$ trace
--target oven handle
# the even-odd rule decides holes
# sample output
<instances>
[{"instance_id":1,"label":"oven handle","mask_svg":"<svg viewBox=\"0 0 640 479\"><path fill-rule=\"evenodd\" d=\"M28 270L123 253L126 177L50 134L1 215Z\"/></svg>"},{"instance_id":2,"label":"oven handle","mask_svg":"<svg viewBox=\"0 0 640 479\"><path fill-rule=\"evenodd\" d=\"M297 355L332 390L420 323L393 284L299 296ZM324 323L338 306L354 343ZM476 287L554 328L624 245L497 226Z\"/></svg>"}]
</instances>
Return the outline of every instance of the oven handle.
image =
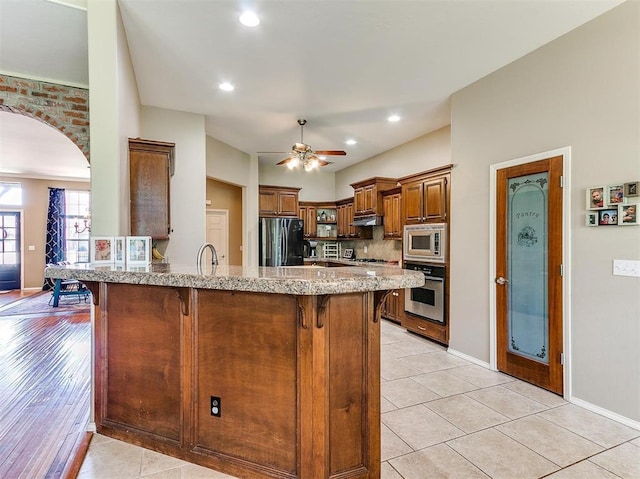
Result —
<instances>
[{"instance_id":1,"label":"oven handle","mask_svg":"<svg viewBox=\"0 0 640 479\"><path fill-rule=\"evenodd\" d=\"M425 276L425 280L433 281L438 282L444 282L444 278L434 277L429 276Z\"/></svg>"}]
</instances>

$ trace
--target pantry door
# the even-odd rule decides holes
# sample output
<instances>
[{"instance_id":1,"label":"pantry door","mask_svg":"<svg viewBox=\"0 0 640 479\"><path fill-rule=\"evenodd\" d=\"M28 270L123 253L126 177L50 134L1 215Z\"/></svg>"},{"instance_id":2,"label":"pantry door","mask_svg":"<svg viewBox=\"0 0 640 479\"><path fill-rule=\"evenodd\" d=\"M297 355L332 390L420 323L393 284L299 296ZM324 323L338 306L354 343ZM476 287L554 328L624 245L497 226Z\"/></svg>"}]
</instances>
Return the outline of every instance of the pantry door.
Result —
<instances>
[{"instance_id":1,"label":"pantry door","mask_svg":"<svg viewBox=\"0 0 640 479\"><path fill-rule=\"evenodd\" d=\"M496 273L495 282L497 329L497 366L500 371L559 394L563 394L563 317L562 260L563 224L562 220L563 206L562 182L563 156L557 156L496 170Z\"/></svg>"}]
</instances>

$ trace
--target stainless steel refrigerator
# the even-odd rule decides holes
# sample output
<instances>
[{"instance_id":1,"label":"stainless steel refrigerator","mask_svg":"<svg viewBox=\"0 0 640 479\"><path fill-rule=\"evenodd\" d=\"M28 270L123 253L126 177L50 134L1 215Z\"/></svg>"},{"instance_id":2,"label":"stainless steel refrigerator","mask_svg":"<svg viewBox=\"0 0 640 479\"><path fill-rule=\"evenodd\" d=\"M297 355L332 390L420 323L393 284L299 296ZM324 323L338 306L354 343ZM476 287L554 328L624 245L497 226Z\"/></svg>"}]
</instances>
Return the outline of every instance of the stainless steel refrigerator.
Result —
<instances>
[{"instance_id":1,"label":"stainless steel refrigerator","mask_svg":"<svg viewBox=\"0 0 640 479\"><path fill-rule=\"evenodd\" d=\"M303 220L294 218L260 218L259 229L259 266L282 266L303 265Z\"/></svg>"}]
</instances>

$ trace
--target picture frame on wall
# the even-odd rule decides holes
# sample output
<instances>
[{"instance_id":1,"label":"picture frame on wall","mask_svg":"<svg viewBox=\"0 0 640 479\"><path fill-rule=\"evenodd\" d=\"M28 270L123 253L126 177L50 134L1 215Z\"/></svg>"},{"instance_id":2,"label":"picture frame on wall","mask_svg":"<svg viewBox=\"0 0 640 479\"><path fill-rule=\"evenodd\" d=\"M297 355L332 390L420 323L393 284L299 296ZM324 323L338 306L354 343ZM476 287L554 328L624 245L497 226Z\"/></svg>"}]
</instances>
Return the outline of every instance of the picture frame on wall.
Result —
<instances>
[{"instance_id":1,"label":"picture frame on wall","mask_svg":"<svg viewBox=\"0 0 640 479\"><path fill-rule=\"evenodd\" d=\"M609 208L607 209L602 209L598 211L598 223L600 226L617 225L618 223L618 208Z\"/></svg>"},{"instance_id":2,"label":"picture frame on wall","mask_svg":"<svg viewBox=\"0 0 640 479\"><path fill-rule=\"evenodd\" d=\"M96 264L110 264L114 262L113 251L114 237L100 236L90 236L90 262Z\"/></svg>"},{"instance_id":3,"label":"picture frame on wall","mask_svg":"<svg viewBox=\"0 0 640 479\"><path fill-rule=\"evenodd\" d=\"M587 213L585 222L586 226L598 226L599 221L598 214L599 213Z\"/></svg>"},{"instance_id":4,"label":"picture frame on wall","mask_svg":"<svg viewBox=\"0 0 640 479\"><path fill-rule=\"evenodd\" d=\"M586 210L595 210L600 209L605 207L605 186L595 186L594 187L588 188L586 192Z\"/></svg>"},{"instance_id":5,"label":"picture frame on wall","mask_svg":"<svg viewBox=\"0 0 640 479\"><path fill-rule=\"evenodd\" d=\"M125 244L126 238L123 236L114 237L113 248L113 255L115 264L125 264L126 260L125 253L126 249Z\"/></svg>"},{"instance_id":6,"label":"picture frame on wall","mask_svg":"<svg viewBox=\"0 0 640 479\"><path fill-rule=\"evenodd\" d=\"M638 204L632 203L630 204L622 204L618 206L618 225L639 225L637 212L638 210Z\"/></svg>"},{"instance_id":7,"label":"picture frame on wall","mask_svg":"<svg viewBox=\"0 0 640 479\"><path fill-rule=\"evenodd\" d=\"M616 206L623 203L625 198L624 191L624 184L618 184L614 185L609 185L607 188L607 204L610 206Z\"/></svg>"},{"instance_id":8,"label":"picture frame on wall","mask_svg":"<svg viewBox=\"0 0 640 479\"><path fill-rule=\"evenodd\" d=\"M638 192L639 182L634 182L624 183L624 194L625 198L628 197L634 197L638 196Z\"/></svg>"},{"instance_id":9,"label":"picture frame on wall","mask_svg":"<svg viewBox=\"0 0 640 479\"><path fill-rule=\"evenodd\" d=\"M125 244L126 252L126 261L127 265L137 265L141 266L151 264L151 236L127 236Z\"/></svg>"}]
</instances>

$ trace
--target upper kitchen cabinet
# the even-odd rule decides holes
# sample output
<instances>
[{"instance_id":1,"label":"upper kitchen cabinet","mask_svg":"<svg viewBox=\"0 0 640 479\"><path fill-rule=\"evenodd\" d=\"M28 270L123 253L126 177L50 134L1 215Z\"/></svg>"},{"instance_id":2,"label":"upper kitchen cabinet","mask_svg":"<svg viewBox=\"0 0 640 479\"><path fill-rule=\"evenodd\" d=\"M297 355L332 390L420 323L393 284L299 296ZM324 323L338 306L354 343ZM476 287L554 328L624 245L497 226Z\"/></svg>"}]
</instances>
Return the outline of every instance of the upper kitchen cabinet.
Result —
<instances>
[{"instance_id":1,"label":"upper kitchen cabinet","mask_svg":"<svg viewBox=\"0 0 640 479\"><path fill-rule=\"evenodd\" d=\"M299 208L299 212L298 217L303 220L304 226L303 230L305 238L314 238L317 233L317 219L316 208L314 204L300 203Z\"/></svg>"},{"instance_id":2,"label":"upper kitchen cabinet","mask_svg":"<svg viewBox=\"0 0 640 479\"><path fill-rule=\"evenodd\" d=\"M259 217L298 217L299 213L298 198L300 188L261 185L259 188Z\"/></svg>"},{"instance_id":3,"label":"upper kitchen cabinet","mask_svg":"<svg viewBox=\"0 0 640 479\"><path fill-rule=\"evenodd\" d=\"M383 197L384 227L384 239L393 239L402 240L401 205L401 187L396 187L396 188L383 192L382 199Z\"/></svg>"},{"instance_id":4,"label":"upper kitchen cabinet","mask_svg":"<svg viewBox=\"0 0 640 479\"><path fill-rule=\"evenodd\" d=\"M170 177L173 173L175 144L137 138L129 140L130 224L130 234L136 236L150 236L154 239L168 239L171 230L170 221Z\"/></svg>"},{"instance_id":5,"label":"upper kitchen cabinet","mask_svg":"<svg viewBox=\"0 0 640 479\"><path fill-rule=\"evenodd\" d=\"M376 177L351 184L354 189L354 216L383 215L382 192L397 186L397 180L392 178L386 178Z\"/></svg>"},{"instance_id":6,"label":"upper kitchen cabinet","mask_svg":"<svg viewBox=\"0 0 640 479\"><path fill-rule=\"evenodd\" d=\"M402 186L402 224L439 223L448 221L447 214L449 207L450 171L451 165L446 166L400 179L399 182Z\"/></svg>"}]
</instances>

